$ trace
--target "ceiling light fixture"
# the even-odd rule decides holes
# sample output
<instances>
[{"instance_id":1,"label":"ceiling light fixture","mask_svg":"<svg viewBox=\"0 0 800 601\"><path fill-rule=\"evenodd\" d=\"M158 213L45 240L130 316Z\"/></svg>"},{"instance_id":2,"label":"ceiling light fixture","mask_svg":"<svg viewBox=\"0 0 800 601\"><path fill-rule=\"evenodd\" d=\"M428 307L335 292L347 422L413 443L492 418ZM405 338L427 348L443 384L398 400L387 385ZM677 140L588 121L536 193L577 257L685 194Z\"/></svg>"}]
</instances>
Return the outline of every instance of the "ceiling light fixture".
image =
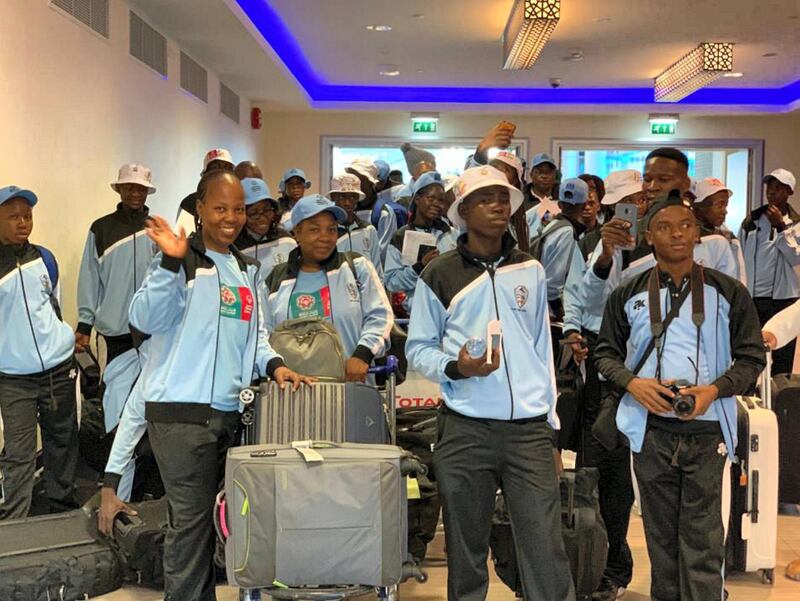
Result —
<instances>
[{"instance_id":1,"label":"ceiling light fixture","mask_svg":"<svg viewBox=\"0 0 800 601\"><path fill-rule=\"evenodd\" d=\"M744 74L741 72L731 72L729 73L725 73L724 72L723 77L728 78L739 78L743 77Z\"/></svg>"},{"instance_id":2,"label":"ceiling light fixture","mask_svg":"<svg viewBox=\"0 0 800 601\"><path fill-rule=\"evenodd\" d=\"M367 25L366 28L367 30L377 32L387 32L392 31L392 27L388 25Z\"/></svg>"},{"instance_id":3,"label":"ceiling light fixture","mask_svg":"<svg viewBox=\"0 0 800 601\"><path fill-rule=\"evenodd\" d=\"M770 52L763 54L762 57L769 58L777 57L778 55L778 53L774 52Z\"/></svg>"},{"instance_id":4,"label":"ceiling light fixture","mask_svg":"<svg viewBox=\"0 0 800 601\"><path fill-rule=\"evenodd\" d=\"M677 102L699 89L708 85L733 68L733 43L719 43L714 42L701 44L680 59L655 78L655 102Z\"/></svg>"},{"instance_id":5,"label":"ceiling light fixture","mask_svg":"<svg viewBox=\"0 0 800 601\"><path fill-rule=\"evenodd\" d=\"M571 51L568 55L564 56L562 60L566 62L580 62L584 60L584 56L582 51L579 50L575 51Z\"/></svg>"},{"instance_id":6,"label":"ceiling light fixture","mask_svg":"<svg viewBox=\"0 0 800 601\"><path fill-rule=\"evenodd\" d=\"M519 70L531 68L555 29L560 19L560 0L515 0L514 5L508 19L503 35L503 70Z\"/></svg>"},{"instance_id":7,"label":"ceiling light fixture","mask_svg":"<svg viewBox=\"0 0 800 601\"><path fill-rule=\"evenodd\" d=\"M648 119L651 124L665 124L674 125L678 123L680 118L679 114L672 114L650 113Z\"/></svg>"},{"instance_id":8,"label":"ceiling light fixture","mask_svg":"<svg viewBox=\"0 0 800 601\"><path fill-rule=\"evenodd\" d=\"M411 112L410 117L412 122L417 122L438 121L440 118L440 113L436 112Z\"/></svg>"},{"instance_id":9,"label":"ceiling light fixture","mask_svg":"<svg viewBox=\"0 0 800 601\"><path fill-rule=\"evenodd\" d=\"M379 65L379 75L387 77L397 77L400 73L398 65L387 64Z\"/></svg>"}]
</instances>

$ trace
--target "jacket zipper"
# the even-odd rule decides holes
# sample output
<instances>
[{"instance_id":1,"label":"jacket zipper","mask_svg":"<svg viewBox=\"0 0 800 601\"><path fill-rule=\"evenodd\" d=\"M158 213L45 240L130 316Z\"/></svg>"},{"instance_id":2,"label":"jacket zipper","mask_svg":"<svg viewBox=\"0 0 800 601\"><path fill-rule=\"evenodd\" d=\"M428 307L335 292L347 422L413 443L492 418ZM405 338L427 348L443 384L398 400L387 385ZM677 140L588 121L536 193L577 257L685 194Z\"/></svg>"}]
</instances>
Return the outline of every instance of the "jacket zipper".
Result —
<instances>
[{"instance_id":1,"label":"jacket zipper","mask_svg":"<svg viewBox=\"0 0 800 601\"><path fill-rule=\"evenodd\" d=\"M501 341L500 348L510 396L511 405L510 420L514 420L514 398L513 391L510 380L510 375L505 354L505 348ZM496 319L500 322L499 307L495 284L495 270L491 267L487 267L491 282L495 309ZM491 344L491 341L487 341L487 345Z\"/></svg>"},{"instance_id":2,"label":"jacket zipper","mask_svg":"<svg viewBox=\"0 0 800 601\"><path fill-rule=\"evenodd\" d=\"M213 407L213 397L215 385L216 366L217 362L218 354L219 332L221 323L220 324L221 298L220 296L221 292L221 280L218 267L214 265L218 284L217 298L218 302L217 315L217 326L215 340L215 349L214 360L212 368L212 377L210 399L209 408ZM209 420L205 423L210 423L210 418Z\"/></svg>"},{"instance_id":3,"label":"jacket zipper","mask_svg":"<svg viewBox=\"0 0 800 601\"><path fill-rule=\"evenodd\" d=\"M44 372L45 368L42 356L39 348L34 329L27 299L27 295L20 263L18 258L16 262L22 289L22 293L31 332L38 357L42 368L42 372Z\"/></svg>"}]
</instances>

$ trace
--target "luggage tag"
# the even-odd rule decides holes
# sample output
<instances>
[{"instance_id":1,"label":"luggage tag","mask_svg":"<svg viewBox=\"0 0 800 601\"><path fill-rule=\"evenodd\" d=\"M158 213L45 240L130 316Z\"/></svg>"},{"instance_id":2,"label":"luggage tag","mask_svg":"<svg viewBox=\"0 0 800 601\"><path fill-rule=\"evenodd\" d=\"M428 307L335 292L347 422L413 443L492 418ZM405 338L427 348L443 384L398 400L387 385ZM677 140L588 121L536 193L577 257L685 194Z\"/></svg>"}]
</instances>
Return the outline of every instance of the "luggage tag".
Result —
<instances>
[{"instance_id":1,"label":"luggage tag","mask_svg":"<svg viewBox=\"0 0 800 601\"><path fill-rule=\"evenodd\" d=\"M291 447L299 452L303 457L306 463L320 463L324 461L323 456L313 449L313 441L295 441L291 443Z\"/></svg>"},{"instance_id":2,"label":"luggage tag","mask_svg":"<svg viewBox=\"0 0 800 601\"><path fill-rule=\"evenodd\" d=\"M407 500L417 500L421 499L421 494L418 479L411 477L407 477Z\"/></svg>"}]
</instances>

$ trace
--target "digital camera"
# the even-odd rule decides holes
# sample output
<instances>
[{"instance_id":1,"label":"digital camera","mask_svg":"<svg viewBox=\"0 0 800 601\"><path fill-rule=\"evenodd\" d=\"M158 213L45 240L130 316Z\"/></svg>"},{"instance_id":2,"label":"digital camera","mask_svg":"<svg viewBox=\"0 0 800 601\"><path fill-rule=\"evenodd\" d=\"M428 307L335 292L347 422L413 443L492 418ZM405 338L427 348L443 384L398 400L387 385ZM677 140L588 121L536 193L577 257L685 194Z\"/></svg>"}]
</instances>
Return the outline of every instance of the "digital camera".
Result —
<instances>
[{"instance_id":1,"label":"digital camera","mask_svg":"<svg viewBox=\"0 0 800 601\"><path fill-rule=\"evenodd\" d=\"M670 401L672 405L674 413L680 417L686 417L690 415L694 412L696 405L696 400L694 396L680 393L680 389L692 386L687 380L678 380L667 386L674 396Z\"/></svg>"}]
</instances>

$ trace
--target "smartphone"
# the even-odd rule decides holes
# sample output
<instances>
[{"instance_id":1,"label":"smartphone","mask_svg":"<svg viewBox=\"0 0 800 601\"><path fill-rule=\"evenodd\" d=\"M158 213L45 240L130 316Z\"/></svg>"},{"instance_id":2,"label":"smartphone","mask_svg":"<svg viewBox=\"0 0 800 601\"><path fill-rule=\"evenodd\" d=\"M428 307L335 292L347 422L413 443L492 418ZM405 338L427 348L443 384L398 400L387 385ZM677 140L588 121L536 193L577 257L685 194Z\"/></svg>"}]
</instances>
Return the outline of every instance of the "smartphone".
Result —
<instances>
[{"instance_id":1,"label":"smartphone","mask_svg":"<svg viewBox=\"0 0 800 601\"><path fill-rule=\"evenodd\" d=\"M492 357L493 349L497 349L499 353L501 351L502 337L502 328L500 320L493 320L488 323L487 330L487 346L486 363L488 364L492 363Z\"/></svg>"},{"instance_id":2,"label":"smartphone","mask_svg":"<svg viewBox=\"0 0 800 601\"><path fill-rule=\"evenodd\" d=\"M502 128L508 131L509 131L510 135L513 136L516 130L516 125L513 123L503 120L501 123Z\"/></svg>"},{"instance_id":3,"label":"smartphone","mask_svg":"<svg viewBox=\"0 0 800 601\"><path fill-rule=\"evenodd\" d=\"M633 238L635 242L637 238L638 210L637 204L619 203L615 207L615 217L624 220L631 224L631 226L628 232ZM619 248L626 250L633 250L635 247L635 243L632 245L625 246Z\"/></svg>"}]
</instances>

